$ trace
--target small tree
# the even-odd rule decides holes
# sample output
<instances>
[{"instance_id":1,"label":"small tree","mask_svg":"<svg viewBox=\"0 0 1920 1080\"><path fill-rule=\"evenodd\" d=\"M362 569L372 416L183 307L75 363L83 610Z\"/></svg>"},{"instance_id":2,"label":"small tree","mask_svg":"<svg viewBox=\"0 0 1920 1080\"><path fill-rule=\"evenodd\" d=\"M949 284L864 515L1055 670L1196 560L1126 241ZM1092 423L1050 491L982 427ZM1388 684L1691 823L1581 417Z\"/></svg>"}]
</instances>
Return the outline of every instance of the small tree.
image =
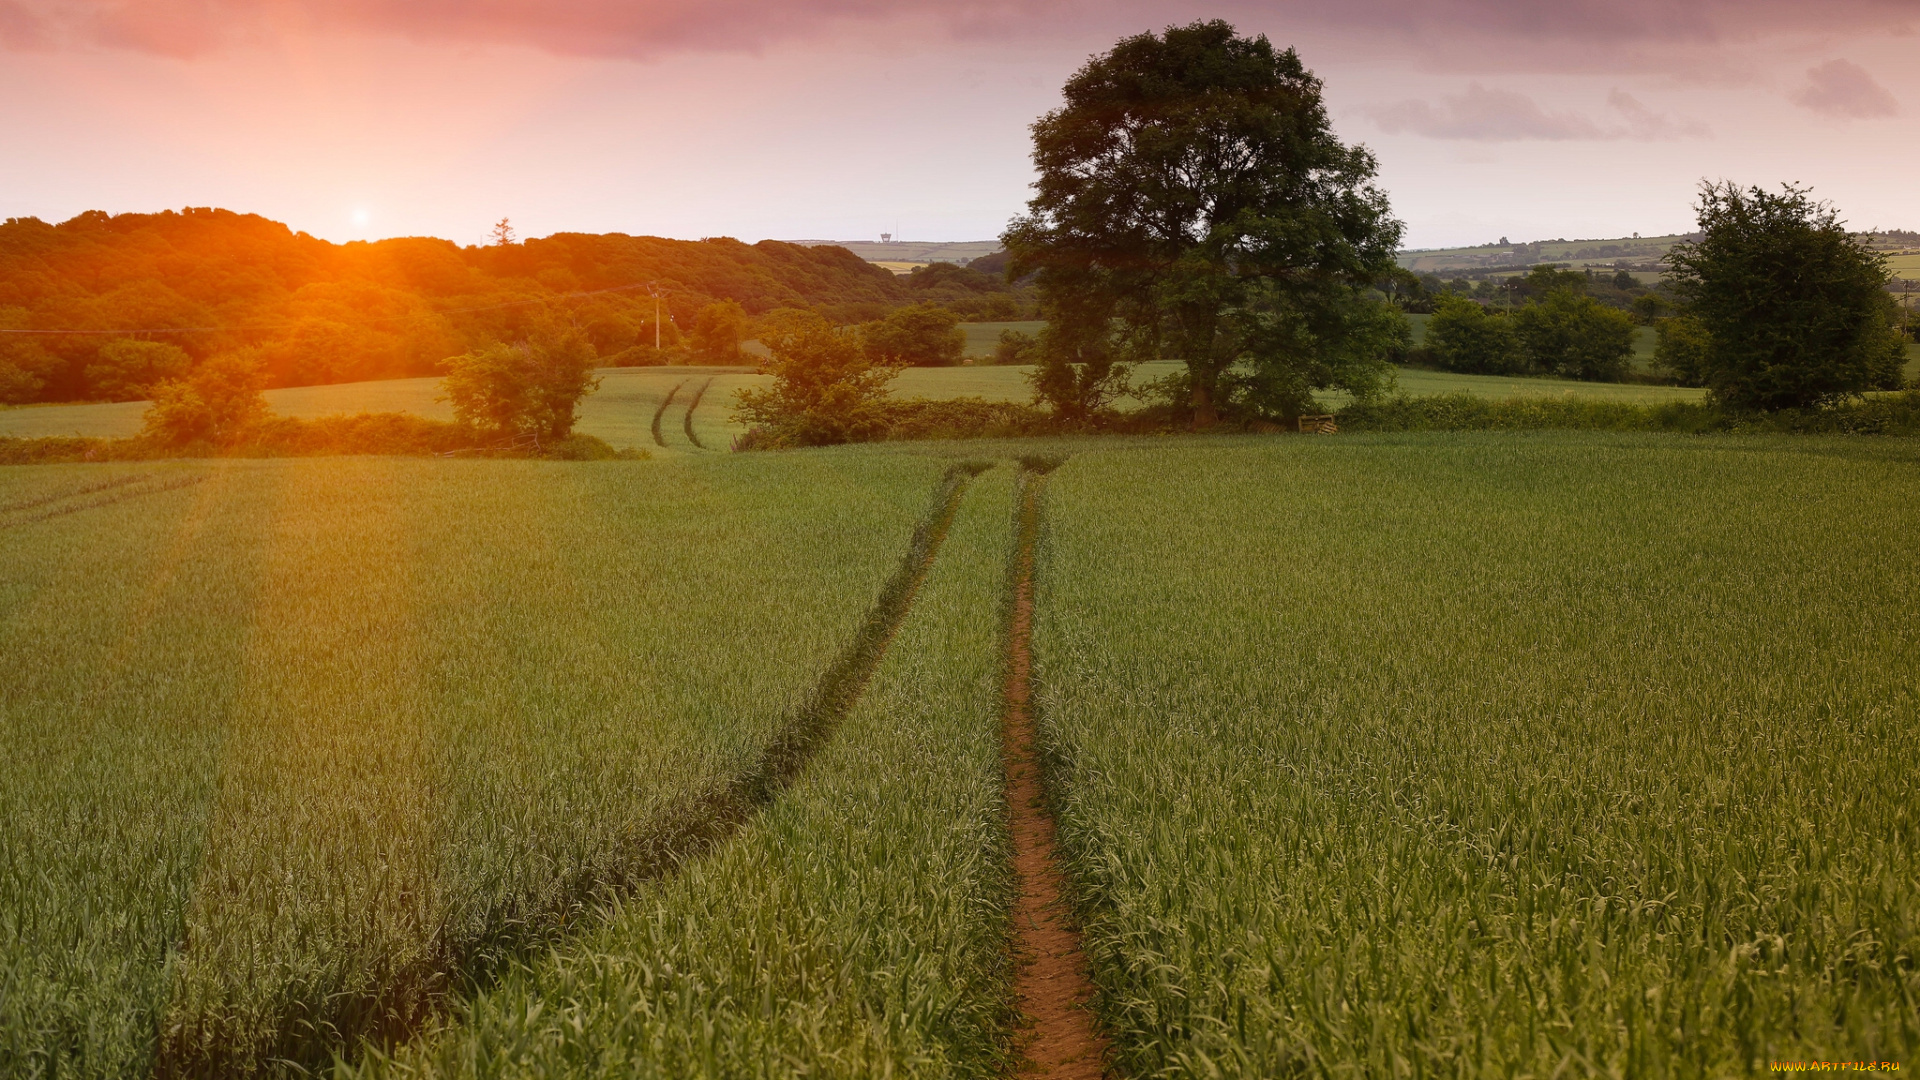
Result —
<instances>
[{"instance_id":1,"label":"small tree","mask_svg":"<svg viewBox=\"0 0 1920 1080\"><path fill-rule=\"evenodd\" d=\"M257 355L248 350L217 355L203 362L184 378L163 381L152 387L152 403L143 415L143 436L167 446L182 447L198 443L225 446L236 444L250 427L269 413L262 393L265 383L264 369Z\"/></svg>"},{"instance_id":2,"label":"small tree","mask_svg":"<svg viewBox=\"0 0 1920 1080\"><path fill-rule=\"evenodd\" d=\"M1425 343L1438 365L1446 370L1464 373L1506 375L1525 370L1525 355L1511 319L1492 312L1476 301L1450 294L1436 298L1435 311L1428 323Z\"/></svg>"},{"instance_id":3,"label":"small tree","mask_svg":"<svg viewBox=\"0 0 1920 1080\"><path fill-rule=\"evenodd\" d=\"M740 362L748 320L745 310L736 301L724 300L705 305L696 315L689 336L690 353L697 362L712 364L734 364Z\"/></svg>"},{"instance_id":4,"label":"small tree","mask_svg":"<svg viewBox=\"0 0 1920 1080\"><path fill-rule=\"evenodd\" d=\"M182 349L172 344L117 338L100 347L93 362L86 367L84 373L92 395L112 401L134 401L146 398L158 383L185 376L191 367L191 357Z\"/></svg>"},{"instance_id":5,"label":"small tree","mask_svg":"<svg viewBox=\"0 0 1920 1080\"><path fill-rule=\"evenodd\" d=\"M881 320L864 324L860 329L860 343L877 364L900 366L952 366L960 363L965 347L965 334L959 328L959 318L952 311L930 303L895 309Z\"/></svg>"},{"instance_id":6,"label":"small tree","mask_svg":"<svg viewBox=\"0 0 1920 1080\"><path fill-rule=\"evenodd\" d=\"M1619 381L1628 371L1636 324L1630 315L1568 288L1558 288L1520 309L1514 316L1514 325L1531 364L1538 369L1588 381Z\"/></svg>"},{"instance_id":7,"label":"small tree","mask_svg":"<svg viewBox=\"0 0 1920 1080\"><path fill-rule=\"evenodd\" d=\"M1034 336L1018 330L1006 329L1000 333L995 349L993 362L998 366L1023 365L1032 362L1037 346L1037 342Z\"/></svg>"},{"instance_id":8,"label":"small tree","mask_svg":"<svg viewBox=\"0 0 1920 1080\"><path fill-rule=\"evenodd\" d=\"M1056 320L1043 329L1036 344L1037 365L1026 377L1034 392L1034 403L1047 405L1056 417L1077 424L1089 421L1109 409L1114 401L1129 390L1131 365L1118 363L1107 339L1099 335L1080 333L1067 320Z\"/></svg>"},{"instance_id":9,"label":"small tree","mask_svg":"<svg viewBox=\"0 0 1920 1080\"><path fill-rule=\"evenodd\" d=\"M592 373L597 356L583 332L570 328L547 328L516 344L497 344L441 362L445 375L440 399L451 402L457 422L502 438L529 436L538 441L559 441L570 435L579 401L600 384Z\"/></svg>"},{"instance_id":10,"label":"small tree","mask_svg":"<svg viewBox=\"0 0 1920 1080\"><path fill-rule=\"evenodd\" d=\"M754 428L767 443L779 446L817 446L872 439L887 429L888 383L899 373L900 365L877 361L854 334L837 329L816 314L786 316L764 331L762 339L773 355L762 366L776 381L766 389L747 388L737 392L733 419Z\"/></svg>"},{"instance_id":11,"label":"small tree","mask_svg":"<svg viewBox=\"0 0 1920 1080\"><path fill-rule=\"evenodd\" d=\"M1705 371L1708 335L1698 320L1687 314L1661 319L1655 327L1657 337L1653 361L1655 366L1668 372L1679 385L1696 387L1705 385Z\"/></svg>"},{"instance_id":12,"label":"small tree","mask_svg":"<svg viewBox=\"0 0 1920 1080\"><path fill-rule=\"evenodd\" d=\"M1760 188L1711 183L1703 186L1697 210L1701 240L1677 245L1668 253L1669 280L1706 336L1701 373L1716 399L1733 408L1762 410L1812 407L1836 402L1877 387L1898 386L1905 354L1889 321L1886 287L1891 277L1882 256L1845 229L1831 204L1815 201L1807 188L1785 184L1777 194Z\"/></svg>"}]
</instances>

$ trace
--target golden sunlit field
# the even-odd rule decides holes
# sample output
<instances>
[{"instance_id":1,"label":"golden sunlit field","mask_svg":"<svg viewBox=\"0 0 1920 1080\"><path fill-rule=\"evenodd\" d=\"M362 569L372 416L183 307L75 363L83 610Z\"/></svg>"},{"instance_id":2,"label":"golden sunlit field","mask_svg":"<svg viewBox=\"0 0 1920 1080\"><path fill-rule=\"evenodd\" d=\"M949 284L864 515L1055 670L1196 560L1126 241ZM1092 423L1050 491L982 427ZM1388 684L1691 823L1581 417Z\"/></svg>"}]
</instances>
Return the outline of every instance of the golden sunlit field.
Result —
<instances>
[{"instance_id":1,"label":"golden sunlit field","mask_svg":"<svg viewBox=\"0 0 1920 1080\"><path fill-rule=\"evenodd\" d=\"M1034 656L1048 784L1118 1076L1267 1076L1319 1061L1329 1076L1447 1068L1466 1074L1728 1075L1773 1058L1905 1057L1920 1046L1920 861L1920 633L1906 541L1920 529L1920 459L1908 441L1555 433L946 442L735 455L685 445L649 462L340 459L11 467L0 471L0 710L12 773L0 792L1 1074L27 1077L273 1074L330 1064L367 1076L1000 1076L1013 1052L1007 816L998 758L1008 572L1020 460L1060 462L1044 491ZM627 379L724 379L737 374L654 370Z\"/></svg>"}]
</instances>

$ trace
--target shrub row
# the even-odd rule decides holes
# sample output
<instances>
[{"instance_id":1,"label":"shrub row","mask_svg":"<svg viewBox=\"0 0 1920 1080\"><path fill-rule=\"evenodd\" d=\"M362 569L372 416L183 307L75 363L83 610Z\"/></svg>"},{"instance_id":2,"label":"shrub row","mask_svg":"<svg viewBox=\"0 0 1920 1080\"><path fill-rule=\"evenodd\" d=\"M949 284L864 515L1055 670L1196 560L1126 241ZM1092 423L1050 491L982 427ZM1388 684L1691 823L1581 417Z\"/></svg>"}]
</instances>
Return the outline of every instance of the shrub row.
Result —
<instances>
[{"instance_id":1,"label":"shrub row","mask_svg":"<svg viewBox=\"0 0 1920 1080\"><path fill-rule=\"evenodd\" d=\"M1920 390L1876 395L1828 408L1755 413L1731 411L1713 404L1678 402L1648 405L1574 398L1526 397L1498 400L1460 393L1415 398L1402 396L1375 402L1357 402L1338 412L1339 427L1346 431L1558 430L1633 430L1687 432L1920 435Z\"/></svg>"},{"instance_id":2,"label":"shrub row","mask_svg":"<svg viewBox=\"0 0 1920 1080\"><path fill-rule=\"evenodd\" d=\"M563 439L538 442L527 439L500 442L468 426L401 413L363 413L303 419L271 415L250 425L240 439L228 447L203 442L180 447L146 436L117 439L72 437L0 438L0 464L41 464L92 461L122 461L188 457L299 457L340 455L538 457L577 460L649 457L645 451L617 451L597 437L575 433Z\"/></svg>"}]
</instances>

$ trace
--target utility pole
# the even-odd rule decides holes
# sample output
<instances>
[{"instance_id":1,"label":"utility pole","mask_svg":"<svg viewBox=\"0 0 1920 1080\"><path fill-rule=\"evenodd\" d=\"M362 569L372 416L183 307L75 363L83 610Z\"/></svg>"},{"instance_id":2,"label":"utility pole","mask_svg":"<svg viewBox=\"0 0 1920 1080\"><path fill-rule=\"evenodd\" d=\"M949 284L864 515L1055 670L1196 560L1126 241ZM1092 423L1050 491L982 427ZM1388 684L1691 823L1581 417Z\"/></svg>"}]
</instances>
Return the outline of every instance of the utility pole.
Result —
<instances>
[{"instance_id":1,"label":"utility pole","mask_svg":"<svg viewBox=\"0 0 1920 1080\"><path fill-rule=\"evenodd\" d=\"M659 287L656 282L650 282L648 286L648 293L656 300L655 323L655 347L657 353L661 347L661 300L667 293Z\"/></svg>"}]
</instances>

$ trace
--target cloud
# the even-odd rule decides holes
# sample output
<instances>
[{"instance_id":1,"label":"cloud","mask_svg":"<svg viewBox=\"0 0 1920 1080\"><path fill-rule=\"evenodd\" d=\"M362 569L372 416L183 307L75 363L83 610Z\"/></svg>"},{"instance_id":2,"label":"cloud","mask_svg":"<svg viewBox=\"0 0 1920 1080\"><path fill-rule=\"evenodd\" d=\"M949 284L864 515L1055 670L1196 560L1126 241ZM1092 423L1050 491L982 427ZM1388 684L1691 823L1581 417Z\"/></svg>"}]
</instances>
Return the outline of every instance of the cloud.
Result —
<instances>
[{"instance_id":1,"label":"cloud","mask_svg":"<svg viewBox=\"0 0 1920 1080\"><path fill-rule=\"evenodd\" d=\"M48 44L47 35L38 16L23 5L12 0L0 0L0 47L21 50L43 48Z\"/></svg>"},{"instance_id":2,"label":"cloud","mask_svg":"<svg viewBox=\"0 0 1920 1080\"><path fill-rule=\"evenodd\" d=\"M1835 59L1807 70L1808 84L1789 96L1795 103L1814 112L1837 118L1854 119L1880 118L1899 115L1900 109L1898 101L1862 67L1844 59Z\"/></svg>"},{"instance_id":3,"label":"cloud","mask_svg":"<svg viewBox=\"0 0 1920 1080\"><path fill-rule=\"evenodd\" d=\"M1346 31L1421 49L1442 66L1505 68L1533 61L1555 65L1621 62L1638 51L1667 49L1675 57L1698 56L1701 48L1796 33L1841 34L1911 28L1920 17L1912 0L1691 0L1559 0L1553 4L1500 0L531 0L0 0L0 42L15 42L8 18L68 44L101 44L169 55L189 55L268 33L322 29L400 36L422 41L513 43L561 54L643 58L690 50L752 50L785 40L828 34L852 25L913 23L948 37L1077 40L1096 27L1102 36L1206 17L1227 17L1251 26L1287 26L1290 32ZM1466 48L1485 41L1513 44L1512 52Z\"/></svg>"},{"instance_id":4,"label":"cloud","mask_svg":"<svg viewBox=\"0 0 1920 1080\"><path fill-rule=\"evenodd\" d=\"M1609 95L1609 104L1624 122L1607 126L1577 112L1548 112L1525 95L1510 90L1490 89L1473 82L1463 94L1442 96L1440 107L1422 100L1410 100L1369 109L1368 114L1385 132L1423 135L1431 138L1488 142L1634 139L1644 141L1706 136L1707 130L1697 123L1677 122L1653 111L1626 92L1616 89Z\"/></svg>"}]
</instances>

